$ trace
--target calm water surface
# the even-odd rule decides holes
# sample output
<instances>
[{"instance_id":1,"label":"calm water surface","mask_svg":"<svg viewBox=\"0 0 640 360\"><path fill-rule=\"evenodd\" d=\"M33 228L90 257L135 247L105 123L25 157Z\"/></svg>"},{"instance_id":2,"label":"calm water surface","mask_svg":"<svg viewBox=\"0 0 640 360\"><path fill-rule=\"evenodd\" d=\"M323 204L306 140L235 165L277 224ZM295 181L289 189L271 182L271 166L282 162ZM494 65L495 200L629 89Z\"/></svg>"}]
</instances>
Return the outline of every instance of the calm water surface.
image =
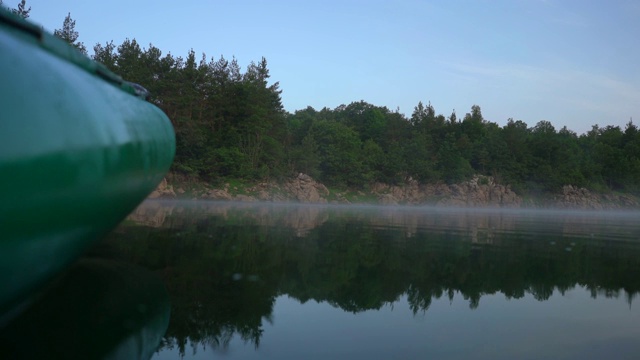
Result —
<instances>
[{"instance_id":1,"label":"calm water surface","mask_svg":"<svg viewBox=\"0 0 640 360\"><path fill-rule=\"evenodd\" d=\"M150 273L166 287L166 294L155 296L160 303L170 303L170 311L159 305L154 320L142 320L142 333L159 340L159 349L151 357L155 359L300 359L400 359L427 358L448 359L471 358L487 359L542 358L565 359L637 359L640 353L640 310L636 299L640 288L640 212L617 213L516 211L416 208L320 206L147 201L86 258L122 263ZM137 287L155 281L137 277ZM58 322L57 326L69 332L75 331ZM168 325L157 320L168 316Z\"/></svg>"}]
</instances>

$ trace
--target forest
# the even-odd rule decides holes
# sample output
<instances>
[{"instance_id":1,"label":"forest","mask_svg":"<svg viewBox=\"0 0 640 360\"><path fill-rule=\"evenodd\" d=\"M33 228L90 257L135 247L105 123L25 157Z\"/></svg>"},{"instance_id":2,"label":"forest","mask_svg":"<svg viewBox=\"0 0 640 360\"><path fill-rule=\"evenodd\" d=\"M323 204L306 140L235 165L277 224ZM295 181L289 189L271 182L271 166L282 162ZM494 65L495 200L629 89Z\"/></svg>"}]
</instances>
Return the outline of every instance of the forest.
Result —
<instances>
[{"instance_id":1,"label":"forest","mask_svg":"<svg viewBox=\"0 0 640 360\"><path fill-rule=\"evenodd\" d=\"M484 118L479 105L472 105L469 112L459 116L455 111L447 116L437 113L432 103L419 102L409 117L399 112L361 100L333 108L315 109L311 107L290 112L283 108L280 84L270 79L266 58L251 62L243 71L235 57L208 57L193 50L183 57L163 52L151 44L145 47L132 38L115 45L113 41L94 45L91 57L127 80L143 85L151 94L149 101L161 108L170 118L175 129L177 144L176 156L171 172L218 185L231 179L249 182L278 181L303 172L330 186L338 188L365 189L373 183L401 184L411 179L424 183L456 183L470 178L475 174L491 176L499 183L508 184L518 193L538 194L558 191L564 185L573 185L601 192L640 193L640 130L630 119L625 127L593 125L591 130L580 135L565 127L557 130L550 121L539 121L532 126L521 120L509 119L504 127ZM79 41L74 21L69 14L56 34L87 55L85 45ZM23 0L14 11L24 17L30 16Z\"/></svg>"}]
</instances>

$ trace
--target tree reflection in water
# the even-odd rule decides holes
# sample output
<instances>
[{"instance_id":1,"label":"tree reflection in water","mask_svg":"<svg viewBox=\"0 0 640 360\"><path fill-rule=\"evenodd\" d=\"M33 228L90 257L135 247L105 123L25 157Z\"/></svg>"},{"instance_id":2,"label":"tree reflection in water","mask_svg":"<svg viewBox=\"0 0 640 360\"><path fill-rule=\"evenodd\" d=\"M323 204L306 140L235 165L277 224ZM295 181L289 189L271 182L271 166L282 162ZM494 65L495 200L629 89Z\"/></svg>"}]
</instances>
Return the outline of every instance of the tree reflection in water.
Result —
<instances>
[{"instance_id":1,"label":"tree reflection in water","mask_svg":"<svg viewBox=\"0 0 640 360\"><path fill-rule=\"evenodd\" d=\"M145 204L101 245L112 252L161 274L169 291L172 306L170 326L162 342L165 348L178 348L183 355L188 343L207 345L224 349L235 334L258 348L263 330L263 320L270 321L276 297L285 294L303 303L310 300L327 303L353 313L378 309L395 302L405 295L414 314L428 310L432 300L458 293L468 300L470 308L478 308L482 295L500 293L509 299L517 299L531 293L539 301L547 300L556 289L562 294L578 285L589 290L593 296L619 297L622 293L630 304L640 289L640 243L629 241L640 238L635 214L619 214L614 216L585 213L564 213L512 212L387 208L366 208L198 203L193 204L152 202Z\"/></svg>"}]
</instances>

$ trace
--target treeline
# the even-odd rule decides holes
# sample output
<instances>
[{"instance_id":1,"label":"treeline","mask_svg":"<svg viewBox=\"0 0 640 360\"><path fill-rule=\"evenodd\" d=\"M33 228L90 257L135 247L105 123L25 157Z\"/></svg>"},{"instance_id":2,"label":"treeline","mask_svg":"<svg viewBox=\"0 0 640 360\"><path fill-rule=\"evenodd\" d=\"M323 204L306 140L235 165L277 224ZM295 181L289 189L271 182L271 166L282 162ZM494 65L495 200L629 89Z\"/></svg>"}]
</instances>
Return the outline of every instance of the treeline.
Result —
<instances>
[{"instance_id":1,"label":"treeline","mask_svg":"<svg viewBox=\"0 0 640 360\"><path fill-rule=\"evenodd\" d=\"M151 100L167 113L176 129L177 151L172 171L214 182L221 182L231 178L253 181L283 178L298 172L304 172L331 186L363 188L374 182L401 183L411 178L421 182L459 182L478 174L489 175L521 192L540 192L555 191L568 184L604 191L612 190L637 193L640 176L640 131L631 121L624 130L617 126L597 127L580 136L565 127L558 131L549 121L541 121L531 128L525 122L510 120L502 127L483 118L480 106L472 106L471 111L459 119L454 111L449 117L437 114L433 106L419 103L409 118L398 112L362 101L318 111L310 107L290 113L283 110L279 83L270 83L266 59L250 63L243 73L236 59L207 59L204 53L199 60L193 50L184 58L162 53L152 45L144 49L134 40L127 40L117 47L112 43L94 46L94 58L129 80L144 85L151 93Z\"/></svg>"},{"instance_id":2,"label":"treeline","mask_svg":"<svg viewBox=\"0 0 640 360\"><path fill-rule=\"evenodd\" d=\"M250 63L243 73L236 60L197 58L193 50L185 58L164 55L153 45L143 50L135 40L127 40L117 47L112 43L94 46L94 57L127 79L145 85L152 94L151 100L165 111L174 124L178 145L173 171L209 181L223 181L230 177L252 181L282 178L298 172L304 172L331 186L365 187L374 182L401 183L410 178L423 182L459 182L478 174L490 175L520 191L554 191L567 184L582 186L601 191L611 190L637 192L640 175L640 131L631 121L624 130L617 126L597 127L580 136L565 127L557 131L549 121L541 121L531 128L522 121L510 120L502 127L483 118L480 106L475 105L459 120L454 112L449 116L437 115L433 106L418 103L409 119L399 112L360 101L330 109L316 110L310 107L291 113L284 112L278 83L269 84L269 71L265 59Z\"/></svg>"},{"instance_id":3,"label":"treeline","mask_svg":"<svg viewBox=\"0 0 640 360\"><path fill-rule=\"evenodd\" d=\"M409 118L398 112L362 101L336 107L317 110L310 107L289 114L283 108L279 83L270 81L266 59L250 63L243 72L236 59L198 57L192 49L185 57L164 54L152 44L143 49L136 41L128 39L116 46L113 42L95 45L93 57L127 80L141 84L151 92L150 100L164 110L173 123L178 141L172 172L212 182L222 182L232 178L250 181L277 180L302 171L331 186L364 188L375 182L397 184L412 179L422 182L459 182L478 174L493 176L500 182L510 184L516 191L532 193L555 191L568 184L604 191L640 192L640 131L630 120L624 130L617 126L594 127L580 136L565 127L558 131L549 121L541 121L533 126L510 118L504 127L483 118L480 106L473 105L470 112L459 118L454 110L448 117L437 113L432 105L419 103ZM74 23L69 14L57 34L81 50L85 46L78 41Z\"/></svg>"},{"instance_id":4,"label":"treeline","mask_svg":"<svg viewBox=\"0 0 640 360\"><path fill-rule=\"evenodd\" d=\"M129 81L141 84L151 92L149 100L159 106L170 118L175 128L177 143L176 155L172 171L213 181L231 177L243 179L263 179L284 175L286 171L286 141L287 136L286 115L282 105L278 83L268 85L269 72L266 60L251 63L243 73L236 59L227 60L223 57L208 60L204 54L199 60L193 50L185 58L163 55L159 49L151 45L143 50L135 40L126 40L117 47L112 43L94 45L94 59L102 63Z\"/></svg>"},{"instance_id":5,"label":"treeline","mask_svg":"<svg viewBox=\"0 0 640 360\"><path fill-rule=\"evenodd\" d=\"M462 119L458 119L454 111L449 117L437 115L433 106L418 103L409 119L398 113L363 102L357 102L331 110L316 111L310 107L287 117L292 137L291 156L296 168L314 175L327 182L359 186L375 181L398 183L410 178L423 182L459 182L477 174L490 175L521 190L553 191L566 184L590 187L599 190L609 189L635 192L640 174L640 135L636 126L630 122L624 131L617 127L594 128L586 134L579 136L565 127L557 131L549 121L540 121L533 128L521 121L508 120L508 124L502 127L483 118L480 107L475 104Z\"/></svg>"}]
</instances>

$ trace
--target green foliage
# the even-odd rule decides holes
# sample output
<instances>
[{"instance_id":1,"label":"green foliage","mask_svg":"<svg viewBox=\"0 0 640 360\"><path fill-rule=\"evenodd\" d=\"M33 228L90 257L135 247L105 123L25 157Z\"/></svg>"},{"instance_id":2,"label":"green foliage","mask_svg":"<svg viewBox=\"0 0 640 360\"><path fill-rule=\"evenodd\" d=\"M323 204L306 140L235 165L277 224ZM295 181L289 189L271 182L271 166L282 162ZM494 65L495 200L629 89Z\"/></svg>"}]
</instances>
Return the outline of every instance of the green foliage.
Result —
<instances>
[{"instance_id":1,"label":"green foliage","mask_svg":"<svg viewBox=\"0 0 640 360\"><path fill-rule=\"evenodd\" d=\"M250 63L243 73L236 59L198 57L193 49L184 57L165 54L151 44L145 49L134 39L126 39L119 46L111 42L95 44L93 58L128 80L142 85L150 91L149 101L161 108L171 119L176 133L177 147L172 172L216 183L232 178L250 181L278 179L302 172L338 188L362 189L376 182L399 184L411 179L426 183L442 182L453 183L467 180L474 174L492 176L522 193L541 193L560 190L562 186L569 184L601 191L640 192L640 132L631 120L623 131L615 126L597 127L580 136L564 127L558 132L550 121L540 121L530 129L524 121L510 119L503 128L483 118L480 106L476 105L460 120L454 110L448 118L437 114L432 104L419 102L409 118L398 112L361 101L317 111L310 107L290 113L284 111L278 82L271 82L266 59ZM85 49L69 13L55 34L85 54ZM21 0L14 12L26 19L31 9Z\"/></svg>"},{"instance_id":2,"label":"green foliage","mask_svg":"<svg viewBox=\"0 0 640 360\"><path fill-rule=\"evenodd\" d=\"M437 154L438 158L437 170L439 171L443 180L448 183L456 183L468 179L473 174L473 170L470 165L468 160L462 155L460 150L455 146L453 134L448 134L448 135L444 143L439 149Z\"/></svg>"},{"instance_id":3,"label":"green foliage","mask_svg":"<svg viewBox=\"0 0 640 360\"><path fill-rule=\"evenodd\" d=\"M243 74L236 60L229 61L224 58L207 60L205 54L199 60L192 49L185 58L163 53L151 44L147 49L141 47L135 39L127 39L117 47L111 42L95 45L93 58L105 65L128 80L145 86L151 93L150 100L161 108L171 119L176 132L177 148L172 171L216 182L227 177L243 178L249 180L263 179L282 176L287 170L287 156L284 145L287 138L286 117L282 107L278 83L268 84L269 72L264 58L258 63L251 62Z\"/></svg>"},{"instance_id":4,"label":"green foliage","mask_svg":"<svg viewBox=\"0 0 640 360\"><path fill-rule=\"evenodd\" d=\"M320 169L321 159L319 153L319 146L314 138L313 134L307 134L302 140L300 146L291 149L291 158L293 162L293 168L298 170L315 178L320 177Z\"/></svg>"},{"instance_id":5,"label":"green foliage","mask_svg":"<svg viewBox=\"0 0 640 360\"><path fill-rule=\"evenodd\" d=\"M409 119L400 113L362 101L319 110L310 107L290 113L284 111L278 82L271 82L266 59L250 63L243 73L236 59L197 57L193 49L184 57L165 54L152 45L144 49L132 38L117 46L112 42L94 45L94 58L128 80L145 86L151 93L150 100L164 111L173 122L177 139L176 156L172 171L216 183L232 178L249 181L277 179L303 172L334 187L360 189L376 182L396 184L412 179L425 183L443 182L452 183L468 180L473 174L492 176L524 193L557 191L567 184L587 187L594 190L640 192L640 132L631 121L623 131L618 127L595 128L580 137L565 127L559 131L548 121L540 121L530 129L524 121L510 119L503 128L483 118L480 106L476 105L460 120L454 110L449 117L438 115L431 104L419 102ZM56 34L82 50L70 13Z\"/></svg>"},{"instance_id":6,"label":"green foliage","mask_svg":"<svg viewBox=\"0 0 640 360\"><path fill-rule=\"evenodd\" d=\"M31 7L26 8L26 0L22 0L18 3L17 8L9 8L10 11L14 14L19 16L24 19L27 19L30 15ZM4 1L0 0L0 7L4 6L3 2Z\"/></svg>"},{"instance_id":7,"label":"green foliage","mask_svg":"<svg viewBox=\"0 0 640 360\"><path fill-rule=\"evenodd\" d=\"M318 149L320 160L321 180L333 185L361 186L364 184L363 173L364 168L361 159L361 147L362 145L357 132L342 123L330 121L321 121L313 123L310 132L318 144Z\"/></svg>"},{"instance_id":8,"label":"green foliage","mask_svg":"<svg viewBox=\"0 0 640 360\"><path fill-rule=\"evenodd\" d=\"M87 51L86 48L82 42L77 41L79 35L75 28L75 20L72 20L69 12L64 20L63 24L62 29L58 29L54 30L54 35L60 38L76 48L82 53L86 55ZM22 5L24 5L24 0L23 0Z\"/></svg>"}]
</instances>

